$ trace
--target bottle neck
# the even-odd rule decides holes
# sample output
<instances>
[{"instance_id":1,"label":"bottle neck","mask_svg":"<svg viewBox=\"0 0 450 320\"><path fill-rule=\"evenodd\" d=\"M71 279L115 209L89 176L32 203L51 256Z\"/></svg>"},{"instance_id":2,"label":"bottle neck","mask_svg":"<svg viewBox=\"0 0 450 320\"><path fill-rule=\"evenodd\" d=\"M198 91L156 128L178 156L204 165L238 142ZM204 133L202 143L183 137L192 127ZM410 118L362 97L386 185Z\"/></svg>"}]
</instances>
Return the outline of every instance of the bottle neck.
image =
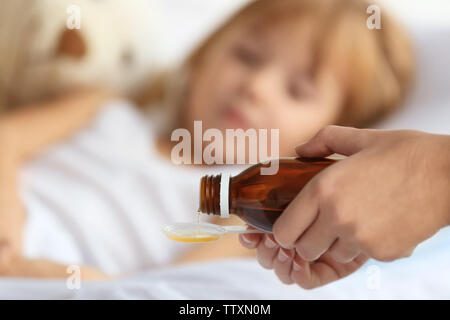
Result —
<instances>
[{"instance_id":1,"label":"bottle neck","mask_svg":"<svg viewBox=\"0 0 450 320\"><path fill-rule=\"evenodd\" d=\"M201 178L200 187L199 212L209 214L218 215L224 218L229 217L229 188L230 176L226 174L212 176L206 175Z\"/></svg>"}]
</instances>

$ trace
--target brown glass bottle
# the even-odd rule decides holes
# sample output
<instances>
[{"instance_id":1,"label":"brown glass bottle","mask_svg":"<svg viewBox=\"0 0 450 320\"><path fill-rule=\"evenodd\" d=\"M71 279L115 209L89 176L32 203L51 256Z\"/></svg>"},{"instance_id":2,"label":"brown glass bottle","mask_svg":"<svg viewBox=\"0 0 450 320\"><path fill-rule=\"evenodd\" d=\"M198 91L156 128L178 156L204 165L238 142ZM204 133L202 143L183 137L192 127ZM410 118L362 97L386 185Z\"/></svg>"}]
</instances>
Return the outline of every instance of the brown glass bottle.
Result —
<instances>
[{"instance_id":1,"label":"brown glass bottle","mask_svg":"<svg viewBox=\"0 0 450 320\"><path fill-rule=\"evenodd\" d=\"M287 206L307 183L319 172L337 161L335 160L327 159L281 158L279 162L279 169L276 175L262 175L260 171L262 167L267 167L271 164L257 164L245 170L236 176L230 178L228 191L223 199L224 208L228 202L229 214L235 214L248 224L263 231L272 232L273 224ZM200 198L199 213L221 215L221 183L222 175L210 176L201 177L200 190Z\"/></svg>"}]
</instances>

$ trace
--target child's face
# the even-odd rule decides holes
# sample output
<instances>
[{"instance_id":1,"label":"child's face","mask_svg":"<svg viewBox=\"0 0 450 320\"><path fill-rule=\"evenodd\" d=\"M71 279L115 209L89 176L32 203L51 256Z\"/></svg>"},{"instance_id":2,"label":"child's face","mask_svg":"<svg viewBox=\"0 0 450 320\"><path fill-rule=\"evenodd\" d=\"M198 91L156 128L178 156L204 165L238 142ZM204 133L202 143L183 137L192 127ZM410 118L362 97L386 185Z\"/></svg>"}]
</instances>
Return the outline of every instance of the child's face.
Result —
<instances>
[{"instance_id":1,"label":"child's face","mask_svg":"<svg viewBox=\"0 0 450 320\"><path fill-rule=\"evenodd\" d=\"M298 21L291 20L264 27L265 31L258 30L249 25L236 26L225 32L205 53L201 62L194 69L190 83L187 105L187 126L192 125L194 120L203 120L203 128L217 128L222 130L228 128L280 129L280 156L292 155L294 146L311 137L322 127L336 121L340 113L343 93L330 68L321 67L314 80L311 73L313 60L311 44L311 36L313 24L306 20Z\"/></svg>"}]
</instances>

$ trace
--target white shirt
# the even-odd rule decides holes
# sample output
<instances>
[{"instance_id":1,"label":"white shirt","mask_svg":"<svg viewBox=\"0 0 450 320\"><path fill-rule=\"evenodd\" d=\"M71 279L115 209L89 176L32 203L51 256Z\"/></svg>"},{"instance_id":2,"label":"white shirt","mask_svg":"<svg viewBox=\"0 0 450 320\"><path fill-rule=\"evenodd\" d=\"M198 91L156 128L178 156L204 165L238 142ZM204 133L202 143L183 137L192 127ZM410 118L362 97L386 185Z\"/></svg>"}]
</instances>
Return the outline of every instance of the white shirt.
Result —
<instances>
[{"instance_id":1,"label":"white shirt","mask_svg":"<svg viewBox=\"0 0 450 320\"><path fill-rule=\"evenodd\" d=\"M176 166L158 154L155 148L155 126L126 101L114 101L105 106L90 126L76 134L65 143L55 146L24 168L21 178L21 194L28 214L25 235L25 256L44 258L67 264L88 264L109 273L126 273L166 264L191 245L175 242L165 237L161 230L164 225L176 222L197 222L199 180L204 174L219 174L224 168L215 167L197 168ZM204 216L201 221L210 221L211 217Z\"/></svg>"}]
</instances>

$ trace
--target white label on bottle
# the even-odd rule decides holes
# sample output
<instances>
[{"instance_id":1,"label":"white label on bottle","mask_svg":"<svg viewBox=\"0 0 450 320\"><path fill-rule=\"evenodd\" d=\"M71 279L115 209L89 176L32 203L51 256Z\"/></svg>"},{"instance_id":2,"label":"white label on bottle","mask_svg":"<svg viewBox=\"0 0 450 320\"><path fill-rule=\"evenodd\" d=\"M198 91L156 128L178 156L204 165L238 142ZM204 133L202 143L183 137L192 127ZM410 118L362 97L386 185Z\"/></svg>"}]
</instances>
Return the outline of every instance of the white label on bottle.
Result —
<instances>
[{"instance_id":1,"label":"white label on bottle","mask_svg":"<svg viewBox=\"0 0 450 320\"><path fill-rule=\"evenodd\" d=\"M220 214L221 218L228 218L229 216L229 185L231 177L229 173L222 173L221 175L220 190Z\"/></svg>"}]
</instances>

